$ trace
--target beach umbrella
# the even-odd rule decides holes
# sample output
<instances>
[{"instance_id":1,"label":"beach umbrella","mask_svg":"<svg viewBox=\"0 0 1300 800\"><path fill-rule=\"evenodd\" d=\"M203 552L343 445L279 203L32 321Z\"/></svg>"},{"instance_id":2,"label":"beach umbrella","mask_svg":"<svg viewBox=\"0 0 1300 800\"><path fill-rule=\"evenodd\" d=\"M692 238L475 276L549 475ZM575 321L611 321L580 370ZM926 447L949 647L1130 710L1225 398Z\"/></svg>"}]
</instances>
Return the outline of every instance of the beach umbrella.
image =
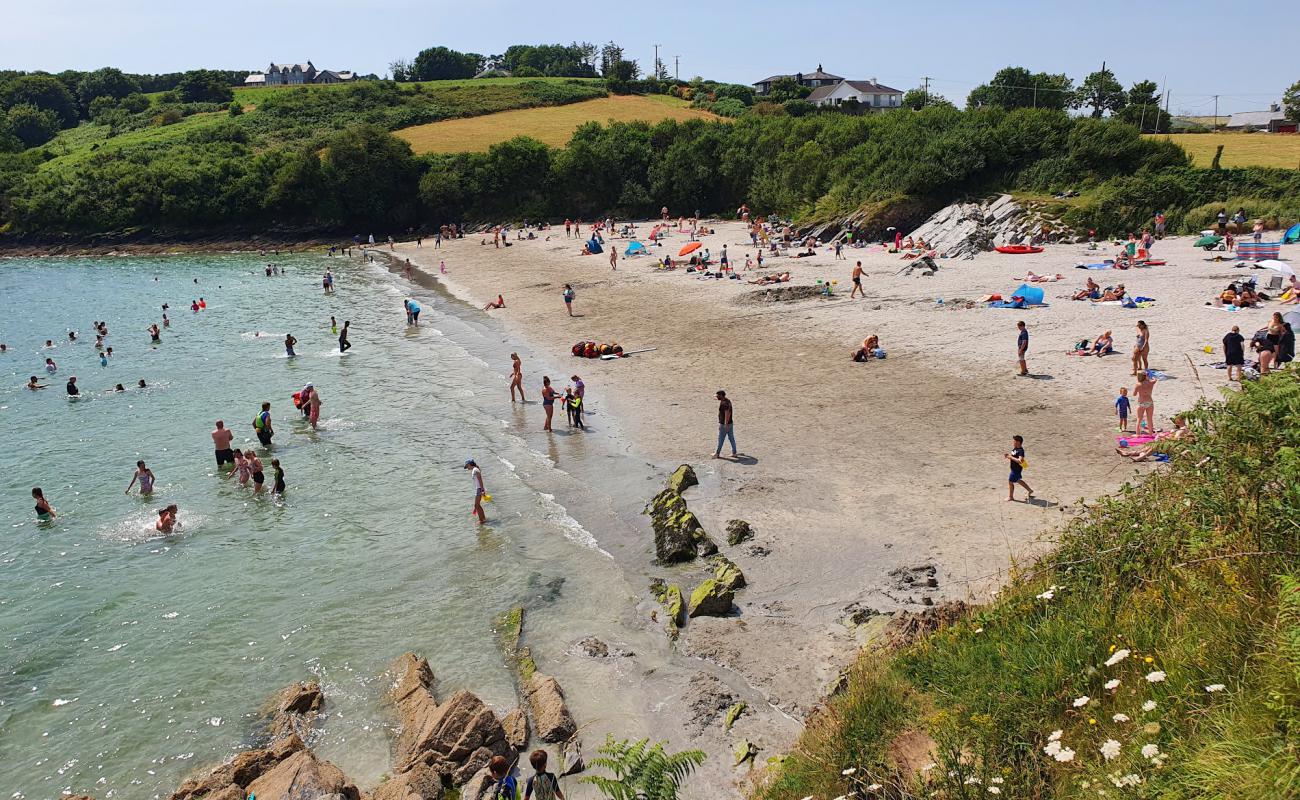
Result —
<instances>
[{"instance_id":1,"label":"beach umbrella","mask_svg":"<svg viewBox=\"0 0 1300 800\"><path fill-rule=\"evenodd\" d=\"M687 256L702 246L702 242L690 242L683 246L679 252L679 256Z\"/></svg>"},{"instance_id":2,"label":"beach umbrella","mask_svg":"<svg viewBox=\"0 0 1300 800\"><path fill-rule=\"evenodd\" d=\"M1300 310L1295 311L1291 311L1283 315L1283 322L1291 324L1293 330L1300 327Z\"/></svg>"},{"instance_id":3,"label":"beach umbrella","mask_svg":"<svg viewBox=\"0 0 1300 800\"><path fill-rule=\"evenodd\" d=\"M1256 266L1276 271L1285 275L1296 275L1293 267L1287 263L1277 260L1271 259L1268 259L1257 262Z\"/></svg>"},{"instance_id":4,"label":"beach umbrella","mask_svg":"<svg viewBox=\"0 0 1300 800\"><path fill-rule=\"evenodd\" d=\"M1206 248L1216 246L1222 241L1222 237L1215 235L1208 235L1198 238L1193 244L1194 247Z\"/></svg>"}]
</instances>

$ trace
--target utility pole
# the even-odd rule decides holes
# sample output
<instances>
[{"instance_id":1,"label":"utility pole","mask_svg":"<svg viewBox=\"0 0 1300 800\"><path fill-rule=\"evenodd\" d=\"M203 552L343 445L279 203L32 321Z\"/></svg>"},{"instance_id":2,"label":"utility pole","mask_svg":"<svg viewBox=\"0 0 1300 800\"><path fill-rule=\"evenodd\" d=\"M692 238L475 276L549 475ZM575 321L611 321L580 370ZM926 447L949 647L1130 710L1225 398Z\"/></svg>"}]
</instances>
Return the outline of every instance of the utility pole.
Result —
<instances>
[{"instance_id":1,"label":"utility pole","mask_svg":"<svg viewBox=\"0 0 1300 800\"><path fill-rule=\"evenodd\" d=\"M923 108L928 106L928 84L930 79L928 75L923 78L924 82L923 97Z\"/></svg>"},{"instance_id":2,"label":"utility pole","mask_svg":"<svg viewBox=\"0 0 1300 800\"><path fill-rule=\"evenodd\" d=\"M1214 129L1217 130L1218 126L1218 103L1219 95L1213 95L1214 101Z\"/></svg>"},{"instance_id":3,"label":"utility pole","mask_svg":"<svg viewBox=\"0 0 1300 800\"><path fill-rule=\"evenodd\" d=\"M653 44L655 54L653 64L654 76L656 80L659 76L661 63L659 57L659 52L660 44Z\"/></svg>"},{"instance_id":4,"label":"utility pole","mask_svg":"<svg viewBox=\"0 0 1300 800\"><path fill-rule=\"evenodd\" d=\"M675 66L674 75L676 80L680 80L680 58L679 54L674 56Z\"/></svg>"}]
</instances>

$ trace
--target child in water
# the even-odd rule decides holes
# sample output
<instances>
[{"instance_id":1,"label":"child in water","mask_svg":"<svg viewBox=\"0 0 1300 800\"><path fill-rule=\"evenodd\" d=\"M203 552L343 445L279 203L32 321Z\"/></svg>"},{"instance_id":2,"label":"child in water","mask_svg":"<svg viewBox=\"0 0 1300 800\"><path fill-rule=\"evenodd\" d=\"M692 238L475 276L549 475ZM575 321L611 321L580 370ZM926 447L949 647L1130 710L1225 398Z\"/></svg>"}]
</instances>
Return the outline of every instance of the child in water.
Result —
<instances>
[{"instance_id":1,"label":"child in water","mask_svg":"<svg viewBox=\"0 0 1300 800\"><path fill-rule=\"evenodd\" d=\"M158 511L159 518L155 525L157 531L164 533L171 533L177 524L178 505L172 504Z\"/></svg>"},{"instance_id":2,"label":"child in water","mask_svg":"<svg viewBox=\"0 0 1300 800\"><path fill-rule=\"evenodd\" d=\"M285 489L284 472L278 459L272 459L271 463L274 473L274 480L272 493L276 495L283 495Z\"/></svg>"}]
</instances>

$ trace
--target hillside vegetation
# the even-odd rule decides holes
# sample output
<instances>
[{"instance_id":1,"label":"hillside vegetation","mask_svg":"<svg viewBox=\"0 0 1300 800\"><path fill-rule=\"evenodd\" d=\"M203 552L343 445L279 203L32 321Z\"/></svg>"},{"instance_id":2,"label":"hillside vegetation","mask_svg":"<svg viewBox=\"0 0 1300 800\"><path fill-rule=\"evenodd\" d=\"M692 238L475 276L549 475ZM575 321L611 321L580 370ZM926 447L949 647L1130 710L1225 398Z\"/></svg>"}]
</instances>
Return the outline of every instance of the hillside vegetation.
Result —
<instances>
[{"instance_id":1,"label":"hillside vegetation","mask_svg":"<svg viewBox=\"0 0 1300 800\"><path fill-rule=\"evenodd\" d=\"M1221 167L1271 167L1289 169L1300 169L1300 135L1285 134L1204 133L1190 134L1156 135L1162 139L1167 139L1183 147L1191 157L1195 166L1210 168L1219 144L1224 147L1220 161Z\"/></svg>"},{"instance_id":2,"label":"hillside vegetation","mask_svg":"<svg viewBox=\"0 0 1300 800\"><path fill-rule=\"evenodd\" d=\"M582 124L589 122L601 123L643 121L654 124L663 120L716 119L715 115L689 107L686 101L667 96L622 95L584 101L555 108L540 108L501 112L489 115L442 121L398 130L396 135L409 142L416 154L485 151L491 146L519 136L527 136L552 147L564 147Z\"/></svg>"},{"instance_id":3,"label":"hillside vegetation","mask_svg":"<svg viewBox=\"0 0 1300 800\"><path fill-rule=\"evenodd\" d=\"M989 604L898 650L865 652L840 693L811 721L798 745L756 793L763 800L858 798L1062 798L1143 797L1263 800L1300 796L1300 374L1291 371L1266 377L1217 404L1204 404L1189 414L1194 438L1167 445L1171 465L1099 502L1061 533L1056 551L1026 568Z\"/></svg>"}]
</instances>

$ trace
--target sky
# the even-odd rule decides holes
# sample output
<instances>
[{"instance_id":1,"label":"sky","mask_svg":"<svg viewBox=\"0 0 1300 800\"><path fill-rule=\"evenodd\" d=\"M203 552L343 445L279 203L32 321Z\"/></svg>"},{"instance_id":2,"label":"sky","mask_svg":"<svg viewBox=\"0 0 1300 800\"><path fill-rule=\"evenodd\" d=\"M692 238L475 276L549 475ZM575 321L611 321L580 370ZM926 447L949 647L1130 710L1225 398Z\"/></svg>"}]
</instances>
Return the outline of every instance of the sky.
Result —
<instances>
[{"instance_id":1,"label":"sky","mask_svg":"<svg viewBox=\"0 0 1300 800\"><path fill-rule=\"evenodd\" d=\"M311 61L318 67L384 75L392 61L435 45L492 55L518 43L616 42L647 71L653 62L656 42L671 73L679 55L680 75L749 84L773 74L824 70L849 79L871 79L905 91L929 76L931 89L961 104L971 89L1008 64L1072 76L1076 84L1105 61L1125 86L1145 78L1168 84L1173 113L1213 114L1217 93L1219 114L1264 109L1300 77L1294 3L1261 0L1242 6L1199 0L1086 0L1079 2L1000 0L918 0L908 3L847 0L682 2L669 0L638 4L523 0L226 0L217 3L195 0L0 0L0 69L60 71L115 66L129 72L173 72L202 67L259 70L271 62Z\"/></svg>"}]
</instances>

